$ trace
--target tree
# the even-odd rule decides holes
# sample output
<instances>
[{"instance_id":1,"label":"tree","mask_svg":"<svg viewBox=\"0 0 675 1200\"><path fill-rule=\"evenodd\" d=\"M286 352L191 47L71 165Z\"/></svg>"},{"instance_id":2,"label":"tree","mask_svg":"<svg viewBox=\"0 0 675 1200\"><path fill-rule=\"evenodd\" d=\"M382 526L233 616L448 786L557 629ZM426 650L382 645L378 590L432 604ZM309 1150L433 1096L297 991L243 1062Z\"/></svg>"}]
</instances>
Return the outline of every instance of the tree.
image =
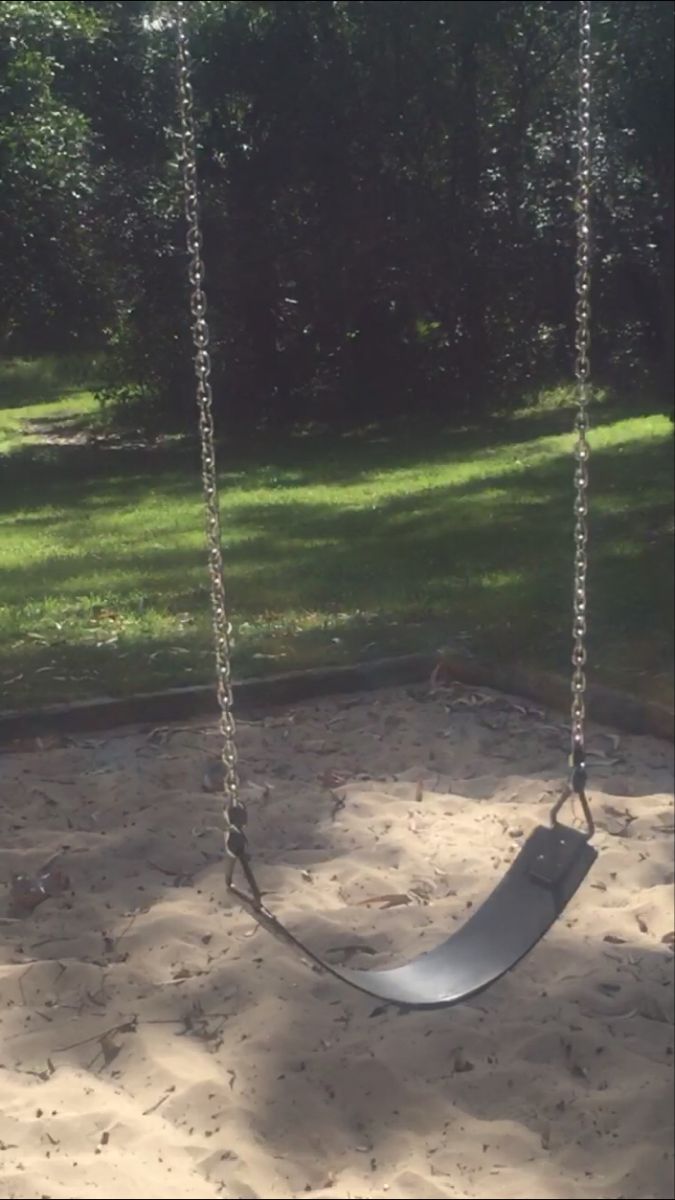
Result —
<instances>
[{"instance_id":1,"label":"tree","mask_svg":"<svg viewBox=\"0 0 675 1200\"><path fill-rule=\"evenodd\" d=\"M515 400L534 382L569 373L573 307L577 6L569 0L330 0L286 0L280 3L213 0L190 4L204 227L217 402L229 422L355 419L421 410L447 413ZM169 5L128 2L3 4L3 87L0 112L0 156L10 184L3 193L0 239L9 270L0 287L3 329L13 342L95 333L113 348L110 390L119 399L136 399L155 421L183 423L192 411L184 245L175 109L175 48ZM659 367L662 385L672 396L673 140L672 4L654 0L606 3L595 3L595 362L608 379Z\"/></svg>"},{"instance_id":2,"label":"tree","mask_svg":"<svg viewBox=\"0 0 675 1200\"><path fill-rule=\"evenodd\" d=\"M100 288L92 205L98 182L91 160L91 129L79 95L69 95L72 77L77 75L101 29L95 13L74 2L22 3L6 2L0 8L0 243L3 276L0 288L0 345L13 340L34 350L63 346L63 341L95 335L105 306Z\"/></svg>"}]
</instances>

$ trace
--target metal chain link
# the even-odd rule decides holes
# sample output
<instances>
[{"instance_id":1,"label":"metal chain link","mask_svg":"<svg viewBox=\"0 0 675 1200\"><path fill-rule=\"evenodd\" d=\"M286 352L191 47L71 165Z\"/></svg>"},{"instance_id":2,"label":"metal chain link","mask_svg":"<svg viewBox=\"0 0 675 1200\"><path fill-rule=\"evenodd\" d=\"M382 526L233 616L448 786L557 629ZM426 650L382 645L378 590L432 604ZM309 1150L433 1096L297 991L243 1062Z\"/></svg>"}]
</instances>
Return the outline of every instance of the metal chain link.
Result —
<instances>
[{"instance_id":1,"label":"metal chain link","mask_svg":"<svg viewBox=\"0 0 675 1200\"><path fill-rule=\"evenodd\" d=\"M193 319L192 330L201 451L202 474L210 582L222 751L227 885L231 887L235 861L242 863L255 902L259 902L260 895L248 863L245 829L247 814L240 792L231 671L232 628L229 620L223 568L221 529L218 494L209 343L210 339L204 283L205 275L202 246L193 87L191 80L191 58L184 0L175 2L181 158L189 263L190 306Z\"/></svg>"},{"instance_id":2,"label":"metal chain link","mask_svg":"<svg viewBox=\"0 0 675 1200\"><path fill-rule=\"evenodd\" d=\"M579 0L579 68L577 202L576 311L575 366L577 412L575 422L576 435L574 484L575 490L573 624L571 729L573 762L576 767L583 756L585 721L588 554L588 497L590 449L587 436L589 426L591 317L590 302L591 233L590 225L591 177L591 69L592 57L591 34L591 0Z\"/></svg>"}]
</instances>

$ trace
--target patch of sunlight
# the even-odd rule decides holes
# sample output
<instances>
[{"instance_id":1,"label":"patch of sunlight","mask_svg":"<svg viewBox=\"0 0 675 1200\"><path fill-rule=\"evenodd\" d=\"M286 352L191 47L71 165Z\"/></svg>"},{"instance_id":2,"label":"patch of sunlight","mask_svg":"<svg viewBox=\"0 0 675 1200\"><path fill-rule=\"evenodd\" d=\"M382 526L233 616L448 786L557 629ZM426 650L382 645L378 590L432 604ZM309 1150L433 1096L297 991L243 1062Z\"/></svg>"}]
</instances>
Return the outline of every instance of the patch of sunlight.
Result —
<instances>
[{"instance_id":1,"label":"patch of sunlight","mask_svg":"<svg viewBox=\"0 0 675 1200\"><path fill-rule=\"evenodd\" d=\"M39 443L43 440L43 435L30 430L30 422L42 420L56 421L68 417L94 416L101 412L94 393L87 390L67 392L57 400L36 403L20 407L0 407L0 453L8 454L22 447Z\"/></svg>"},{"instance_id":2,"label":"patch of sunlight","mask_svg":"<svg viewBox=\"0 0 675 1200\"><path fill-rule=\"evenodd\" d=\"M522 587L522 571L512 570L502 570L500 571L490 571L475 575L474 577L479 583L481 587L495 590L507 587Z\"/></svg>"},{"instance_id":3,"label":"patch of sunlight","mask_svg":"<svg viewBox=\"0 0 675 1200\"><path fill-rule=\"evenodd\" d=\"M629 514L632 518L638 514L649 513L663 502L663 487L645 488L638 496L633 490L629 496L622 487L616 495L611 484L612 489L609 493L605 491L601 493L596 490L593 500L592 505L594 515L613 516Z\"/></svg>"},{"instance_id":4,"label":"patch of sunlight","mask_svg":"<svg viewBox=\"0 0 675 1200\"><path fill-rule=\"evenodd\" d=\"M576 385L570 381L554 387L543 388L526 396L523 405L510 416L515 421L533 417L538 414L559 411L567 411L574 412L576 405ZM595 388L592 393L591 406L592 410L607 404L611 398L610 394L606 388Z\"/></svg>"},{"instance_id":5,"label":"patch of sunlight","mask_svg":"<svg viewBox=\"0 0 675 1200\"><path fill-rule=\"evenodd\" d=\"M530 441L489 448L478 452L474 449L467 450L461 457L451 450L446 462L423 465L375 468L353 483L314 483L301 487L294 485L291 495L280 488L257 487L228 494L223 504L223 510L235 512L242 507L327 504L335 505L337 491L341 510L373 508L396 496L405 496L409 501L415 496L450 488L457 489L474 482L521 474L557 458L571 457L574 441L573 433L543 435ZM592 449L601 450L619 449L625 445L660 441L672 435L671 423L666 416L624 418L599 428L591 434Z\"/></svg>"},{"instance_id":6,"label":"patch of sunlight","mask_svg":"<svg viewBox=\"0 0 675 1200\"><path fill-rule=\"evenodd\" d=\"M644 545L641 539L637 539L632 541L623 540L619 541L613 541L611 549L611 557L614 561L618 558L627 558L642 559L644 552Z\"/></svg>"}]
</instances>

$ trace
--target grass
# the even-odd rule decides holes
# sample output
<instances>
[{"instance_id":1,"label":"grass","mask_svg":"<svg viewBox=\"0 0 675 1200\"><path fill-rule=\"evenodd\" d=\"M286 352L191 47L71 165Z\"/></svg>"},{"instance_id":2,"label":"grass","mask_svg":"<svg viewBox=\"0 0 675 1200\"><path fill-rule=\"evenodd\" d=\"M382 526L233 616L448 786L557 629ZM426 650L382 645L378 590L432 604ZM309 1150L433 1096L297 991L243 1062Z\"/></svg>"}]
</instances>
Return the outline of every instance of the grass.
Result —
<instances>
[{"instance_id":1,"label":"grass","mask_svg":"<svg viewBox=\"0 0 675 1200\"><path fill-rule=\"evenodd\" d=\"M3 410L26 407L60 400L68 392L83 391L94 386L100 375L103 362L103 355L96 356L72 353L67 355L45 355L39 358L27 359L18 357L0 360L0 421L4 415Z\"/></svg>"},{"instance_id":2,"label":"grass","mask_svg":"<svg viewBox=\"0 0 675 1200\"><path fill-rule=\"evenodd\" d=\"M39 433L30 431L33 423L68 421L72 417L74 423L93 423L101 415L93 390L99 369L98 362L89 357L71 355L60 358L49 356L34 360L14 359L0 362L0 456L41 441Z\"/></svg>"},{"instance_id":3,"label":"grass","mask_svg":"<svg viewBox=\"0 0 675 1200\"><path fill-rule=\"evenodd\" d=\"M462 643L491 657L566 671L569 655L571 544L571 474L569 414L543 407L485 430L426 430L418 424L392 431L265 439L220 449L224 542L235 631L236 672L239 676ZM5 708L211 681L212 669L207 581L196 447L45 446L38 434L26 445L26 423L76 410L89 421L96 410L92 393L62 383L44 395L35 384L31 404L0 407L0 685ZM672 690L672 425L660 414L628 414L604 404L593 432L590 673L600 681L667 702Z\"/></svg>"},{"instance_id":4,"label":"grass","mask_svg":"<svg viewBox=\"0 0 675 1200\"><path fill-rule=\"evenodd\" d=\"M41 425L46 421L55 423L61 420L65 424L74 426L84 419L90 424L99 415L99 408L94 395L90 390L68 390L58 400L48 401L29 406L5 410L0 409L0 455L6 455L19 448L42 443L43 435L33 428L33 423Z\"/></svg>"}]
</instances>

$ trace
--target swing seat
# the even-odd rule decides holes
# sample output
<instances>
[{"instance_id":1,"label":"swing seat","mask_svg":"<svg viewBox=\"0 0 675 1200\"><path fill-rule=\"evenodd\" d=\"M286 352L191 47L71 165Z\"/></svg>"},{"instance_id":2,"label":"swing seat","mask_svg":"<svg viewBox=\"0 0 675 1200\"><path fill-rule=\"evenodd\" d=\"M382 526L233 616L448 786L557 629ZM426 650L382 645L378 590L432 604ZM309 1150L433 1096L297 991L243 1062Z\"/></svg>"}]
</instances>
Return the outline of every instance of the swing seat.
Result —
<instances>
[{"instance_id":1,"label":"swing seat","mask_svg":"<svg viewBox=\"0 0 675 1200\"><path fill-rule=\"evenodd\" d=\"M572 701L572 778L552 810L550 827L537 827L492 893L461 928L440 945L402 966L380 970L353 970L326 963L284 927L264 905L249 860L245 833L246 809L239 795L235 722L232 714L231 635L224 575L214 433L213 403L197 165L197 140L185 0L175 5L178 57L178 89L181 124L181 155L189 263L190 303L202 463L202 471L222 741L222 772L205 776L204 789L212 791L214 780L223 786L226 842L226 885L258 921L338 979L383 1002L406 1008L440 1008L457 1004L479 994L514 967L540 941L574 895L598 856L588 841L593 833L593 818L585 793L584 737L586 676L588 499L588 409L590 398L590 206L592 187L591 152L591 0L579 0L579 79L578 102L579 161L577 175L576 376L577 396L574 525L574 597ZM587 826L585 834L559 824L556 816L573 792L580 798ZM251 890L249 896L233 885L233 870L238 862Z\"/></svg>"},{"instance_id":2,"label":"swing seat","mask_svg":"<svg viewBox=\"0 0 675 1200\"><path fill-rule=\"evenodd\" d=\"M296 937L264 907L257 909L249 903L245 907L265 925L334 977L382 1002L408 1009L427 1009L451 1007L481 993L517 965L542 938L566 907L598 857L586 834L564 825L537 826L498 885L464 925L438 946L401 966L384 969L348 969L329 964Z\"/></svg>"}]
</instances>

